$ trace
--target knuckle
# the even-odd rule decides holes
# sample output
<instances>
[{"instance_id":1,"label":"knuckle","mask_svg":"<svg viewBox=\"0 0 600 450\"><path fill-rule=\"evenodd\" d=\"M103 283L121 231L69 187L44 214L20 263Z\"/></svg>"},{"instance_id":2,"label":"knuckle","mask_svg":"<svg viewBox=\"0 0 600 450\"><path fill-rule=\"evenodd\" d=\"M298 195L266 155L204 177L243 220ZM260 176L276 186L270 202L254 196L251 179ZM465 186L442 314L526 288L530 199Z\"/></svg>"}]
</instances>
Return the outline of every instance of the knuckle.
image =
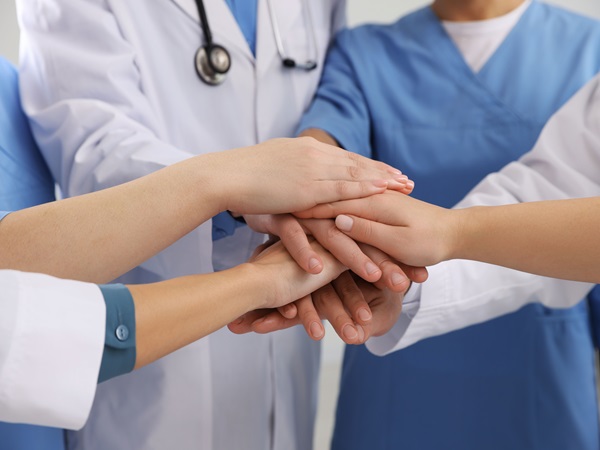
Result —
<instances>
[{"instance_id":1,"label":"knuckle","mask_svg":"<svg viewBox=\"0 0 600 450\"><path fill-rule=\"evenodd\" d=\"M345 284L339 287L339 292L344 302L347 303L354 301L359 301L363 299L362 293L361 292L356 285L357 284L351 283L353 284Z\"/></svg>"},{"instance_id":2,"label":"knuckle","mask_svg":"<svg viewBox=\"0 0 600 450\"><path fill-rule=\"evenodd\" d=\"M331 221L329 221L326 230L325 236L328 241L336 240L342 238L347 237L335 226L335 222Z\"/></svg>"},{"instance_id":3,"label":"knuckle","mask_svg":"<svg viewBox=\"0 0 600 450\"><path fill-rule=\"evenodd\" d=\"M320 291L316 297L318 303L325 305L328 305L335 301L339 300L338 299L337 293L332 289L324 289Z\"/></svg>"},{"instance_id":4,"label":"knuckle","mask_svg":"<svg viewBox=\"0 0 600 450\"><path fill-rule=\"evenodd\" d=\"M335 183L335 190L336 194L340 197L345 197L348 192L349 188L349 185L347 181L343 180L336 180Z\"/></svg>"},{"instance_id":5,"label":"knuckle","mask_svg":"<svg viewBox=\"0 0 600 450\"><path fill-rule=\"evenodd\" d=\"M349 165L351 166L347 166L347 168L348 174L351 180L358 180L360 177L361 172L360 168L356 165Z\"/></svg>"},{"instance_id":6,"label":"knuckle","mask_svg":"<svg viewBox=\"0 0 600 450\"><path fill-rule=\"evenodd\" d=\"M280 236L282 240L291 241L306 241L306 234L302 228L299 225L297 226L288 223L288 225L281 227L280 232L281 230Z\"/></svg>"},{"instance_id":7,"label":"knuckle","mask_svg":"<svg viewBox=\"0 0 600 450\"><path fill-rule=\"evenodd\" d=\"M298 316L299 318L302 323L306 323L310 322L314 320L318 320L318 315L314 309L312 308L307 308L300 311Z\"/></svg>"},{"instance_id":8,"label":"knuckle","mask_svg":"<svg viewBox=\"0 0 600 450\"><path fill-rule=\"evenodd\" d=\"M338 313L340 314L335 315L332 320L329 321L334 325L335 328L340 330L347 324L353 324L351 319L347 314L343 313Z\"/></svg>"}]
</instances>

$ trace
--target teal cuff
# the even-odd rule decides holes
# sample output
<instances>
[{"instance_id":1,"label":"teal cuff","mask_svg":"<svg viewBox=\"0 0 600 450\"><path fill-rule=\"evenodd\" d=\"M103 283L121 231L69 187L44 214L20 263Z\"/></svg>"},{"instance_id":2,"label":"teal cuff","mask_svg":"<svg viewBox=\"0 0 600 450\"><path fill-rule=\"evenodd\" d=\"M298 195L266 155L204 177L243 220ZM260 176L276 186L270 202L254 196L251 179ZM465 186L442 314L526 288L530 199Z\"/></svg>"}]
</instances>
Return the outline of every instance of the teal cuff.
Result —
<instances>
[{"instance_id":1,"label":"teal cuff","mask_svg":"<svg viewBox=\"0 0 600 450\"><path fill-rule=\"evenodd\" d=\"M99 383L120 375L131 372L135 366L136 356L136 334L135 311L133 299L127 287L121 284L100 285L99 287L104 297L106 308L106 319L105 342L98 380Z\"/></svg>"}]
</instances>

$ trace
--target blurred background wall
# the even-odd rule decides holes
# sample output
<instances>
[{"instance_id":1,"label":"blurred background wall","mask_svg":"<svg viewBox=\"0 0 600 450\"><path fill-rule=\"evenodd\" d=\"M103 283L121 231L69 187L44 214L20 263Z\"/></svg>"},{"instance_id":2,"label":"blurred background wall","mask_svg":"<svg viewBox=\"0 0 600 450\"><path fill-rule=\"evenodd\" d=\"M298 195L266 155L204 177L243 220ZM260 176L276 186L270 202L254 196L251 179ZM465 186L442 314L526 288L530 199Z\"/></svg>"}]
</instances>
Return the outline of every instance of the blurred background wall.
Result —
<instances>
[{"instance_id":1,"label":"blurred background wall","mask_svg":"<svg viewBox=\"0 0 600 450\"><path fill-rule=\"evenodd\" d=\"M348 0L348 21L350 25L354 25L367 22L389 22L402 15L431 2L421 0ZM19 37L18 28L15 17L15 0L0 0L0 54L16 63L18 59L18 41ZM550 2L586 14L600 18L600 1L596 0L547 0Z\"/></svg>"}]
</instances>

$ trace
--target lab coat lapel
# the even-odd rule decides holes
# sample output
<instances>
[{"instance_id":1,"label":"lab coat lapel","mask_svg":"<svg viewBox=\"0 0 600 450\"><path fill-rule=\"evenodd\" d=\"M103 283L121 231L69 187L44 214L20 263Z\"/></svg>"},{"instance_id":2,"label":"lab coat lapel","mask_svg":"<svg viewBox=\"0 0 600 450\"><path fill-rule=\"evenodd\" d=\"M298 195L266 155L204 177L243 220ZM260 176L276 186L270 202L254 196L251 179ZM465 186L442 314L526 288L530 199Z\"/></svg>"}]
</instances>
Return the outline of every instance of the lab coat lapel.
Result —
<instances>
[{"instance_id":1,"label":"lab coat lapel","mask_svg":"<svg viewBox=\"0 0 600 450\"><path fill-rule=\"evenodd\" d=\"M285 51L291 53L287 56L295 57L297 55L292 54L293 48L290 42L291 35L298 30L297 21L300 20L304 26L301 27L302 32L299 38L308 43L306 35L309 31L302 20L302 2L299 0L270 0L276 17L270 18L268 0L258 0L257 28L257 45L256 49L257 61L257 70L259 74L266 72L271 65L274 58L279 58L276 45L273 27L271 19L278 24L278 26Z\"/></svg>"},{"instance_id":2,"label":"lab coat lapel","mask_svg":"<svg viewBox=\"0 0 600 450\"><path fill-rule=\"evenodd\" d=\"M208 20L215 44L223 45L230 53L234 47L246 57L254 61L254 57L240 29L234 16L224 0L205 0L204 3ZM194 0L171 0L184 12L199 24L199 38L203 43L204 41L200 27L200 22L197 7Z\"/></svg>"}]
</instances>

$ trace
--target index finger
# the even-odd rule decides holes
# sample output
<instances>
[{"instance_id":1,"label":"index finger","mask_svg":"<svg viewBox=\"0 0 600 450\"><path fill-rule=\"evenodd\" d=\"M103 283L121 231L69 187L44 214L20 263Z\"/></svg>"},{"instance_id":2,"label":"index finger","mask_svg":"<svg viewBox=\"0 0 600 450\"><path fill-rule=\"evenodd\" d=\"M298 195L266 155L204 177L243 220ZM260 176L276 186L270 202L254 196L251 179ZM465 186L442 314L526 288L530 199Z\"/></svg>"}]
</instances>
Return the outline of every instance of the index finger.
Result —
<instances>
[{"instance_id":1,"label":"index finger","mask_svg":"<svg viewBox=\"0 0 600 450\"><path fill-rule=\"evenodd\" d=\"M319 219L334 218L342 214L348 214L383 223L392 223L395 209L402 207L408 196L394 191L388 191L381 194L369 197L321 204L314 207L308 210L294 213L294 215L300 218L315 218Z\"/></svg>"}]
</instances>

